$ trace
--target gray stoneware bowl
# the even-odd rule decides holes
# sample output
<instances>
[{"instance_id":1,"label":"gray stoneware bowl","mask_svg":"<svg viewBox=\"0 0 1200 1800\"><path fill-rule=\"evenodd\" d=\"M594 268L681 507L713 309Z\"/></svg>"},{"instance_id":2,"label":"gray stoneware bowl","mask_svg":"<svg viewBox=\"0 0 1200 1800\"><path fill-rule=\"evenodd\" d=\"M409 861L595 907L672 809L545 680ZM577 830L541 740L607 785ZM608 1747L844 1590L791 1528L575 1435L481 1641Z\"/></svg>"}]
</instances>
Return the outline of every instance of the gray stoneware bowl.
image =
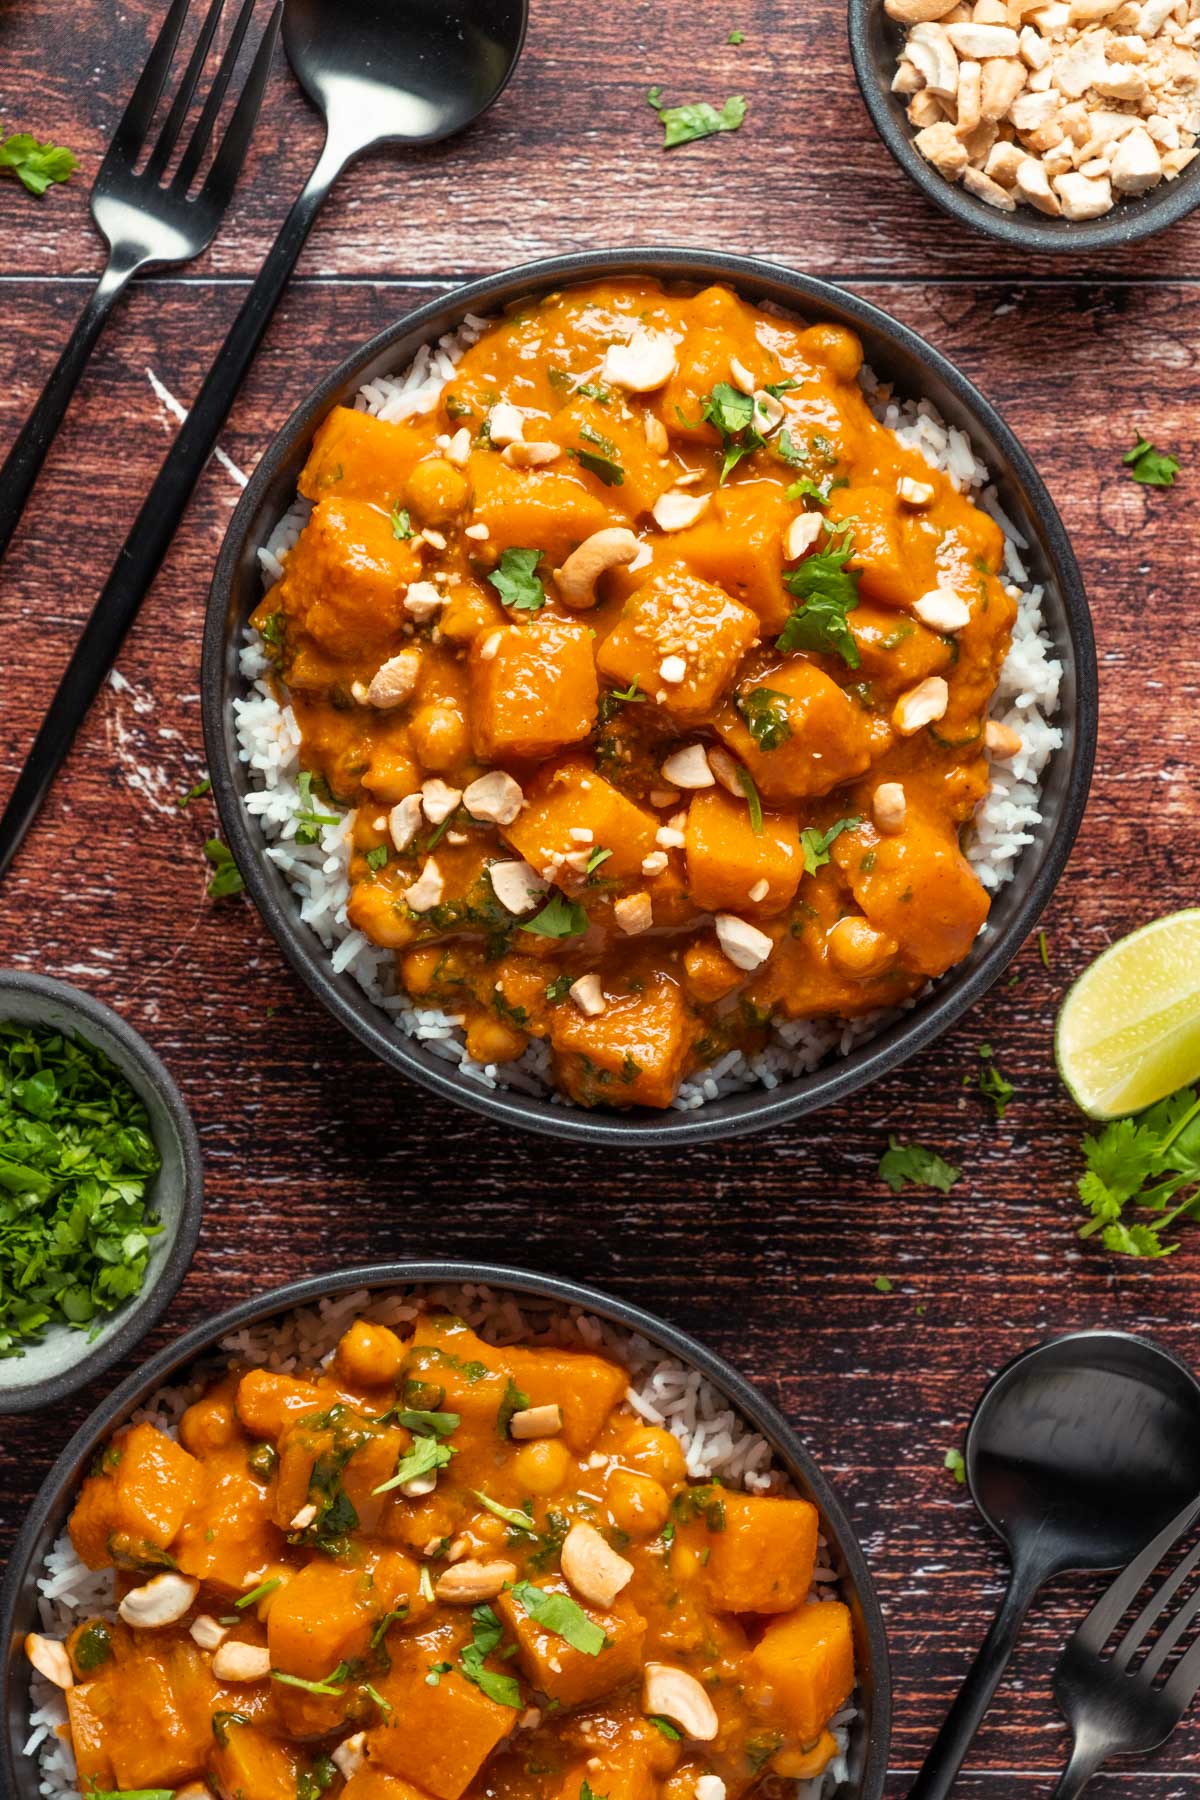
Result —
<instances>
[{"instance_id":1,"label":"gray stoneware bowl","mask_svg":"<svg viewBox=\"0 0 1200 1800\"><path fill-rule=\"evenodd\" d=\"M580 1142L670 1147L767 1129L845 1097L896 1067L942 1033L995 982L1022 944L1048 901L1066 862L1086 803L1097 725L1096 665L1087 600L1074 554L1051 498L1015 436L969 381L926 342L864 301L830 284L763 261L701 251L638 249L566 256L527 265L459 289L397 322L342 362L303 402L265 452L231 520L215 573L205 628L202 681L208 764L224 829L252 897L289 962L328 1011L386 1063L434 1092L504 1125ZM843 1058L778 1086L725 1096L694 1111L611 1113L583 1110L500 1088L489 1089L405 1036L371 1003L349 973L334 974L317 936L303 923L282 873L264 854L265 840L245 809L249 772L239 759L231 701L244 690L237 661L245 625L262 592L257 552L291 502L315 428L334 405L351 400L363 382L406 367L420 346L457 327L466 314L488 314L571 283L639 274L689 286L723 280L752 301L768 301L798 316L840 323L859 334L873 368L904 396L929 397L950 422L964 429L993 474L1003 506L1027 539L1029 572L1045 589L1044 613L1064 672L1059 715L1065 741L1046 772L1042 792L1043 822L1021 859L1017 876L1002 889L972 953L900 1020Z\"/></svg>"},{"instance_id":2,"label":"gray stoneware bowl","mask_svg":"<svg viewBox=\"0 0 1200 1800\"><path fill-rule=\"evenodd\" d=\"M65 1526L78 1486L99 1446L148 1396L215 1351L220 1339L230 1332L351 1291L470 1282L587 1311L641 1335L669 1356L697 1369L766 1440L798 1491L818 1507L830 1559L853 1617L861 1710L850 1735L850 1781L838 1790L839 1800L881 1800L885 1781L891 1722L891 1679L883 1618L870 1572L854 1532L832 1488L784 1417L723 1359L665 1321L589 1287L508 1267L430 1261L378 1265L299 1281L242 1304L198 1326L160 1352L101 1403L64 1450L35 1498L10 1558L0 1594L0 1641L4 1646L0 1791L10 1800L40 1800L36 1761L20 1754L28 1733L29 1703L28 1667L21 1648L25 1634L37 1626L37 1578L43 1559Z\"/></svg>"},{"instance_id":3,"label":"gray stoneware bowl","mask_svg":"<svg viewBox=\"0 0 1200 1800\"><path fill-rule=\"evenodd\" d=\"M1028 252L1067 255L1121 249L1157 234L1186 216L1200 201L1200 157L1172 182L1163 182L1142 196L1119 201L1111 212L1099 218L1076 222L1045 216L1024 204L1011 214L996 209L940 175L913 145L914 130L907 117L904 97L890 91L905 30L885 14L883 0L848 0L848 34L856 78L873 123L893 157L929 199L945 213L1011 247Z\"/></svg>"},{"instance_id":4,"label":"gray stoneware bowl","mask_svg":"<svg viewBox=\"0 0 1200 1800\"><path fill-rule=\"evenodd\" d=\"M149 1331L173 1299L190 1264L200 1229L203 1195L201 1156L195 1126L180 1092L156 1054L124 1020L103 1003L65 983L32 974L0 970L0 1019L47 1025L96 1046L118 1067L147 1107L151 1131L163 1162L149 1194L165 1229L153 1239L142 1290L105 1318L94 1339L88 1331L55 1324L19 1357L0 1359L0 1416L54 1406L113 1365Z\"/></svg>"}]
</instances>

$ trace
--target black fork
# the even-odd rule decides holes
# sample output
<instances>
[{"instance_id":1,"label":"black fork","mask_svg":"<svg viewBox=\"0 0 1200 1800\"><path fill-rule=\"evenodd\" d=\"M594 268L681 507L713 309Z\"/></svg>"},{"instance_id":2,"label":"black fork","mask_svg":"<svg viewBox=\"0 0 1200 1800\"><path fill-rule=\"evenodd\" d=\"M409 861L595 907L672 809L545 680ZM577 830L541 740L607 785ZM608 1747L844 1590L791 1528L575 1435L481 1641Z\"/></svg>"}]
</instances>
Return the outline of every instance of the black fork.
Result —
<instances>
[{"instance_id":1,"label":"black fork","mask_svg":"<svg viewBox=\"0 0 1200 1800\"><path fill-rule=\"evenodd\" d=\"M282 14L282 0L277 1L211 167L194 196L190 192L209 149L216 124L258 1L245 0L186 149L170 182L163 180L206 66L226 0L212 0L145 168L137 171L192 0L174 0L96 178L91 197L92 218L110 248L107 265L33 411L0 470L0 558L4 554L75 387L108 314L132 277L146 266L180 264L197 256L209 245L224 214L245 160L262 101Z\"/></svg>"},{"instance_id":2,"label":"black fork","mask_svg":"<svg viewBox=\"0 0 1200 1800\"><path fill-rule=\"evenodd\" d=\"M1114 1645L1110 1641L1165 1555L1200 1517L1200 1496L1188 1505L1117 1578L1069 1641L1054 1674L1054 1694L1073 1732L1073 1752L1051 1800L1073 1800L1112 1754L1145 1753L1162 1743L1180 1722L1200 1688L1200 1638L1171 1662L1200 1615L1200 1584L1180 1599L1181 1591L1200 1568L1200 1541L1188 1552L1152 1594Z\"/></svg>"}]
</instances>

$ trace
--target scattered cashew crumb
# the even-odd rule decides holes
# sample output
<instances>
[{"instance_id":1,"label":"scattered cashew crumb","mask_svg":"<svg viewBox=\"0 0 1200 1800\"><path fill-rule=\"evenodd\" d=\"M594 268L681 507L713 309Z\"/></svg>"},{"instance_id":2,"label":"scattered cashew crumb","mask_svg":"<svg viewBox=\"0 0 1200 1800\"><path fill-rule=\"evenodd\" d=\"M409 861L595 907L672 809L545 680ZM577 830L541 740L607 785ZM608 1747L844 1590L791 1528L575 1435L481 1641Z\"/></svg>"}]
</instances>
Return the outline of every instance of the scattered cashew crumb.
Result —
<instances>
[{"instance_id":1,"label":"scattered cashew crumb","mask_svg":"<svg viewBox=\"0 0 1200 1800\"><path fill-rule=\"evenodd\" d=\"M994 719L987 721L985 728L985 747L992 756L1002 760L1008 760L1017 755L1023 746L1023 740L1017 732L1002 722Z\"/></svg>"},{"instance_id":2,"label":"scattered cashew crumb","mask_svg":"<svg viewBox=\"0 0 1200 1800\"><path fill-rule=\"evenodd\" d=\"M650 928L653 921L652 903L650 895L643 890L616 900L614 907L614 917L619 928L625 935L637 935Z\"/></svg>"},{"instance_id":3,"label":"scattered cashew crumb","mask_svg":"<svg viewBox=\"0 0 1200 1800\"><path fill-rule=\"evenodd\" d=\"M593 971L578 978L568 989L569 996L580 1011L589 1017L600 1016L606 1009L606 1003L603 993L599 974Z\"/></svg>"},{"instance_id":4,"label":"scattered cashew crumb","mask_svg":"<svg viewBox=\"0 0 1200 1800\"><path fill-rule=\"evenodd\" d=\"M694 743L672 753L661 765L661 772L664 778L675 787L686 791L706 788L714 785L714 778L704 746Z\"/></svg>"}]
</instances>

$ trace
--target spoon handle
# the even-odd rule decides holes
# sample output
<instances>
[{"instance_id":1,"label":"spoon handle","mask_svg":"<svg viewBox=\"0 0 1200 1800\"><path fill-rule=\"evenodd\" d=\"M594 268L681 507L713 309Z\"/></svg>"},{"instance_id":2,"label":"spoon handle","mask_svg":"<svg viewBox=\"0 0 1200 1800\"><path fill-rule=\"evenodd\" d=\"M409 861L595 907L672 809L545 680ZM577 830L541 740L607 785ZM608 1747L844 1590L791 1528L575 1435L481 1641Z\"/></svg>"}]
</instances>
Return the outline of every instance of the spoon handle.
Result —
<instances>
[{"instance_id":1,"label":"spoon handle","mask_svg":"<svg viewBox=\"0 0 1200 1800\"><path fill-rule=\"evenodd\" d=\"M1009 1588L976 1658L909 1793L908 1800L946 1800L1006 1669L1028 1608L1045 1577L1042 1571L1013 1569Z\"/></svg>"},{"instance_id":2,"label":"spoon handle","mask_svg":"<svg viewBox=\"0 0 1200 1800\"><path fill-rule=\"evenodd\" d=\"M305 187L288 216L156 478L80 636L0 820L0 880L4 875L32 824L81 723L113 663L168 550L195 487L324 200L348 158L331 135Z\"/></svg>"}]
</instances>

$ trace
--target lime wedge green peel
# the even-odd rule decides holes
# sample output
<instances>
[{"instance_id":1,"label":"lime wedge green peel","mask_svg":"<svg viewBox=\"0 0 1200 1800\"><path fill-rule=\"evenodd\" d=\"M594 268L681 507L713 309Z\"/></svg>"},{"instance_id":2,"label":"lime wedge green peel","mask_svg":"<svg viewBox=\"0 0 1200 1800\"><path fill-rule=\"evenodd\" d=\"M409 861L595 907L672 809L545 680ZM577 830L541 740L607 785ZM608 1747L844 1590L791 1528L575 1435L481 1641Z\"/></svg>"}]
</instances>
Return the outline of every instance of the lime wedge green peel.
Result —
<instances>
[{"instance_id":1,"label":"lime wedge green peel","mask_svg":"<svg viewBox=\"0 0 1200 1800\"><path fill-rule=\"evenodd\" d=\"M1059 1073L1075 1101L1086 1114L1097 1119L1111 1119L1138 1112L1200 1078L1200 908L1165 916L1120 940L1103 953L1067 992L1056 1023L1055 1052Z\"/></svg>"}]
</instances>

